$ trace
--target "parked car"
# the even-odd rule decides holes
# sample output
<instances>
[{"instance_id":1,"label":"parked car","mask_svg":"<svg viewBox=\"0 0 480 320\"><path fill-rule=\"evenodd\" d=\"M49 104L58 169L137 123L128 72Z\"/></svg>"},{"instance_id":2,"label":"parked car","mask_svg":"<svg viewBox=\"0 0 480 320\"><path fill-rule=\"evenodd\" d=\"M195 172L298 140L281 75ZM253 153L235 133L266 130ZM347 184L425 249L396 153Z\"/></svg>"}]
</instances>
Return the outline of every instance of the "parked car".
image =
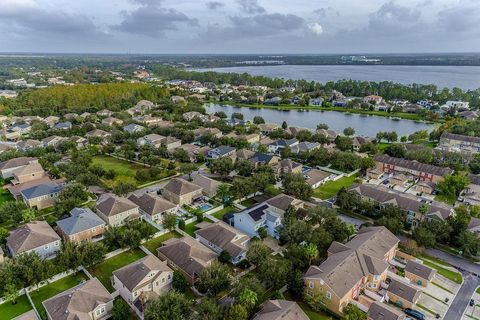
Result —
<instances>
[{"instance_id":1,"label":"parked car","mask_svg":"<svg viewBox=\"0 0 480 320\"><path fill-rule=\"evenodd\" d=\"M476 305L475 304L475 303L474 299L470 299L469 305L472 306Z\"/></svg>"},{"instance_id":2,"label":"parked car","mask_svg":"<svg viewBox=\"0 0 480 320\"><path fill-rule=\"evenodd\" d=\"M404 311L404 313L414 318L415 319L419 320L423 320L425 319L425 315L422 313L416 310L414 310L410 308L406 308Z\"/></svg>"}]
</instances>

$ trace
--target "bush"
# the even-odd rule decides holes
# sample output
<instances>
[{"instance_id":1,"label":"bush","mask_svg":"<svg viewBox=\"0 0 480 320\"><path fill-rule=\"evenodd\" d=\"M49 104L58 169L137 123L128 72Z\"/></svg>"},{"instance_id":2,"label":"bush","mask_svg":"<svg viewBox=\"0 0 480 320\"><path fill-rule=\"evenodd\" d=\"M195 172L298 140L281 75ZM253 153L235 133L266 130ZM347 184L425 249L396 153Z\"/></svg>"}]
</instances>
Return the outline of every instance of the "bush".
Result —
<instances>
[{"instance_id":1,"label":"bush","mask_svg":"<svg viewBox=\"0 0 480 320\"><path fill-rule=\"evenodd\" d=\"M228 251L224 250L220 253L220 254L218 258L219 261L223 263L229 263L231 259L231 256Z\"/></svg>"},{"instance_id":2,"label":"bush","mask_svg":"<svg viewBox=\"0 0 480 320\"><path fill-rule=\"evenodd\" d=\"M184 230L185 230L185 222L184 220L180 220L178 224L179 229Z\"/></svg>"},{"instance_id":3,"label":"bush","mask_svg":"<svg viewBox=\"0 0 480 320\"><path fill-rule=\"evenodd\" d=\"M251 265L249 261L245 259L241 261L236 265L236 266L242 269L246 269L250 267Z\"/></svg>"},{"instance_id":4,"label":"bush","mask_svg":"<svg viewBox=\"0 0 480 320\"><path fill-rule=\"evenodd\" d=\"M190 286L187 280L183 274L178 271L174 271L172 282L172 288L180 292L185 293L189 287Z\"/></svg>"}]
</instances>

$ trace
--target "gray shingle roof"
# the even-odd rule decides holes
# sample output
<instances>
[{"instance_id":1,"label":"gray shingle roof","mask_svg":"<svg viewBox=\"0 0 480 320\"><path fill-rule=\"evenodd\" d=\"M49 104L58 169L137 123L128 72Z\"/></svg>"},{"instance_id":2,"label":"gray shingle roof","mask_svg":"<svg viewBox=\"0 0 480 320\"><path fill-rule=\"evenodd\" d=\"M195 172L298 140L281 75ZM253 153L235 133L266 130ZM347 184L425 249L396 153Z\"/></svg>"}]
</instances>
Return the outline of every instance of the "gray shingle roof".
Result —
<instances>
[{"instance_id":1,"label":"gray shingle roof","mask_svg":"<svg viewBox=\"0 0 480 320\"><path fill-rule=\"evenodd\" d=\"M285 300L268 300L264 305L260 311L256 314L252 320L308 320L309 318L296 302Z\"/></svg>"},{"instance_id":2,"label":"gray shingle roof","mask_svg":"<svg viewBox=\"0 0 480 320\"><path fill-rule=\"evenodd\" d=\"M407 284L394 279L393 278L391 282L389 285L387 290L389 293L394 294L399 297L407 301L415 303L418 299L421 293L421 291Z\"/></svg>"},{"instance_id":3,"label":"gray shingle roof","mask_svg":"<svg viewBox=\"0 0 480 320\"><path fill-rule=\"evenodd\" d=\"M111 194L103 194L98 200L95 208L106 216L113 216L138 207L135 203L128 199Z\"/></svg>"},{"instance_id":4,"label":"gray shingle roof","mask_svg":"<svg viewBox=\"0 0 480 320\"><path fill-rule=\"evenodd\" d=\"M238 256L241 252L247 250L246 246L242 243L249 240L248 236L240 231L223 222L219 221L214 223L202 225L200 225L204 227L194 232L199 236L203 238L212 243L218 247L229 252L232 257Z\"/></svg>"},{"instance_id":5,"label":"gray shingle roof","mask_svg":"<svg viewBox=\"0 0 480 320\"><path fill-rule=\"evenodd\" d=\"M402 320L406 319L406 315L402 312L390 306L385 303L381 303L381 302L376 301L372 303L368 312L369 319L378 320Z\"/></svg>"},{"instance_id":6,"label":"gray shingle roof","mask_svg":"<svg viewBox=\"0 0 480 320\"><path fill-rule=\"evenodd\" d=\"M429 280L431 280L435 274L435 270L429 267L411 260L409 260L406 265L405 270L424 279Z\"/></svg>"},{"instance_id":7,"label":"gray shingle roof","mask_svg":"<svg viewBox=\"0 0 480 320\"><path fill-rule=\"evenodd\" d=\"M180 178L175 178L171 180L170 180L164 189L177 195L183 195L200 190L202 189L202 188L192 183Z\"/></svg>"},{"instance_id":8,"label":"gray shingle roof","mask_svg":"<svg viewBox=\"0 0 480 320\"><path fill-rule=\"evenodd\" d=\"M176 207L176 205L161 197L154 195L146 193L138 197L133 194L127 198L140 207L140 209L149 215L152 216L156 214L161 213Z\"/></svg>"},{"instance_id":9,"label":"gray shingle roof","mask_svg":"<svg viewBox=\"0 0 480 320\"><path fill-rule=\"evenodd\" d=\"M61 185L46 183L47 184L42 184L25 189L21 191L22 196L27 199L33 199L42 196L53 194L62 191L64 187L65 186Z\"/></svg>"},{"instance_id":10,"label":"gray shingle roof","mask_svg":"<svg viewBox=\"0 0 480 320\"><path fill-rule=\"evenodd\" d=\"M61 239L56 232L51 228L47 222L43 221L33 221L35 222L28 223L12 231L7 239L7 243L9 247L13 250L15 254L31 250L38 247L51 243Z\"/></svg>"},{"instance_id":11,"label":"gray shingle roof","mask_svg":"<svg viewBox=\"0 0 480 320\"><path fill-rule=\"evenodd\" d=\"M70 211L71 217L57 221L58 227L67 235L71 235L97 227L105 225L105 222L92 211L88 208L75 208Z\"/></svg>"}]
</instances>

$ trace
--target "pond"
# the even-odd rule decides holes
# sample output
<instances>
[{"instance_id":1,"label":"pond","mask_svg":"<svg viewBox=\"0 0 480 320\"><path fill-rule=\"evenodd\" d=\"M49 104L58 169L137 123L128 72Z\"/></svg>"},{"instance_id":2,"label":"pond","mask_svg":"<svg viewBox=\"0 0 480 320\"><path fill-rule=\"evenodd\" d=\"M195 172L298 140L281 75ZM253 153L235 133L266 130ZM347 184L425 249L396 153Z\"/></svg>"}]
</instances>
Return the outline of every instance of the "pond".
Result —
<instances>
[{"instance_id":1,"label":"pond","mask_svg":"<svg viewBox=\"0 0 480 320\"><path fill-rule=\"evenodd\" d=\"M345 112L309 110L302 111L294 110L281 110L262 108L253 108L214 104L206 104L205 108L208 113L214 113L218 111L224 111L229 118L232 113L238 112L243 114L246 120L251 120L256 116L262 116L267 123L275 123L281 125L285 120L289 126L301 127L315 130L318 124L323 123L328 124L329 128L337 132L341 132L347 127L351 127L355 129L356 135L374 137L378 131L396 131L399 136L408 135L414 132L422 130L433 130L433 124L411 120L399 119L394 119L386 117L344 113Z\"/></svg>"}]
</instances>

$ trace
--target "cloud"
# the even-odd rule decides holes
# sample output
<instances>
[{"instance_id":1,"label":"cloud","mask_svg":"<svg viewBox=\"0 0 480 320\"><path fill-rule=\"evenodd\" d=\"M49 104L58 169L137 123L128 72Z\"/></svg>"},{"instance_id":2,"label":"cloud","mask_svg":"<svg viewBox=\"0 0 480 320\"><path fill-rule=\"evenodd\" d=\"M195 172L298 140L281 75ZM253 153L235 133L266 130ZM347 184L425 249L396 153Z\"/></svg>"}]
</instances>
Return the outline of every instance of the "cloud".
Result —
<instances>
[{"instance_id":1,"label":"cloud","mask_svg":"<svg viewBox=\"0 0 480 320\"><path fill-rule=\"evenodd\" d=\"M57 37L69 37L82 35L97 36L102 34L97 28L90 17L80 14L67 13L60 10L49 10L43 6L40 6L35 0L2 0L0 3L1 8L0 13L0 24L4 25L13 32L17 34L27 35L38 34L46 34L53 35Z\"/></svg>"},{"instance_id":2,"label":"cloud","mask_svg":"<svg viewBox=\"0 0 480 320\"><path fill-rule=\"evenodd\" d=\"M146 0L135 0L142 5L135 10L130 12L124 11L121 12L123 19L121 23L110 27L114 30L133 34L149 36L150 37L164 37L166 31L171 31L178 30L178 24L185 24L194 26L198 26L198 20L190 18L185 14L172 8L164 8L160 6L160 1Z\"/></svg>"},{"instance_id":3,"label":"cloud","mask_svg":"<svg viewBox=\"0 0 480 320\"><path fill-rule=\"evenodd\" d=\"M368 27L370 31L380 34L387 34L391 36L398 32L405 32L417 28L421 17L421 11L404 6L398 5L395 1L391 1L384 4L374 13L370 14Z\"/></svg>"},{"instance_id":4,"label":"cloud","mask_svg":"<svg viewBox=\"0 0 480 320\"><path fill-rule=\"evenodd\" d=\"M308 24L308 28L313 34L318 36L319 35L323 34L324 31L322 25L321 25L317 22L312 23Z\"/></svg>"},{"instance_id":5,"label":"cloud","mask_svg":"<svg viewBox=\"0 0 480 320\"><path fill-rule=\"evenodd\" d=\"M460 0L457 5L445 9L440 11L438 15L440 25L448 32L458 32L462 33L472 31L479 33L480 31L480 1L476 0Z\"/></svg>"},{"instance_id":6,"label":"cloud","mask_svg":"<svg viewBox=\"0 0 480 320\"><path fill-rule=\"evenodd\" d=\"M210 1L206 3L207 8L211 10L216 10L225 6L225 4L221 2L215 1Z\"/></svg>"},{"instance_id":7,"label":"cloud","mask_svg":"<svg viewBox=\"0 0 480 320\"><path fill-rule=\"evenodd\" d=\"M258 4L258 0L237 0L237 2L243 11L248 14L261 14L266 12L265 8L261 6Z\"/></svg>"}]
</instances>

